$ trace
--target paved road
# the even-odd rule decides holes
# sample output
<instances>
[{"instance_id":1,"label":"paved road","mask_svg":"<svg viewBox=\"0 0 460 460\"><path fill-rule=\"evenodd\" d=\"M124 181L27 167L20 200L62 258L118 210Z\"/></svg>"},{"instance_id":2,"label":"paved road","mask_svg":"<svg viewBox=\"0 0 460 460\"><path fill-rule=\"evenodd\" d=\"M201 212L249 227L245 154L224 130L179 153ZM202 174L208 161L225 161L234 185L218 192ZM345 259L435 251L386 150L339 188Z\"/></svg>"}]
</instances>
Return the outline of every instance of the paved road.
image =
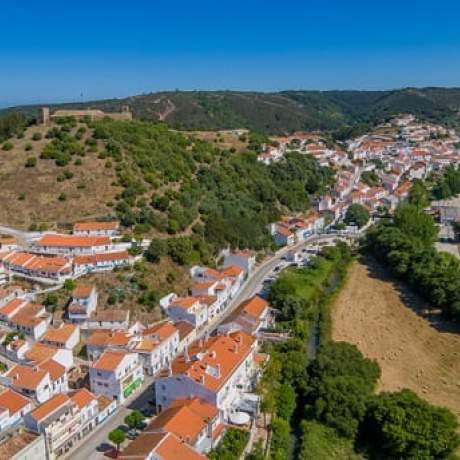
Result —
<instances>
[{"instance_id":1,"label":"paved road","mask_svg":"<svg viewBox=\"0 0 460 460\"><path fill-rule=\"evenodd\" d=\"M88 436L83 439L82 442L71 451L61 458L67 460L97 460L108 459L101 453L96 451L97 447L104 443L110 444L108 440L108 433L117 428L122 426L125 430L124 419L133 409L141 409L148 406L148 401L152 400L153 396L153 384L154 378L150 376L146 376L146 383L143 387L141 393L136 393L128 400L127 405L120 406L115 414L100 425ZM125 443L126 446L130 441L126 440Z\"/></svg>"},{"instance_id":2,"label":"paved road","mask_svg":"<svg viewBox=\"0 0 460 460\"><path fill-rule=\"evenodd\" d=\"M81 444L63 458L67 460L98 460L107 459L103 455L95 450L100 444L108 442L107 437L109 432L123 424L124 417L133 409L140 409L148 405L148 401L152 399L153 395L153 377L147 377L149 380L149 385L144 387L142 393L134 395L132 400L128 402L128 408L124 406L120 407L115 415L94 430L89 436L85 437ZM330 241L338 238L338 235L320 235L314 236L303 242L289 247L285 247L281 249L270 258L264 261L256 267L251 275L243 286L241 290L231 302L224 315L219 317L215 322L200 332L199 337L211 332L242 302L248 298L258 293L264 280L280 262L289 250L296 250L306 246L314 244L321 241Z\"/></svg>"},{"instance_id":3,"label":"paved road","mask_svg":"<svg viewBox=\"0 0 460 460\"><path fill-rule=\"evenodd\" d=\"M28 247L28 242L33 235L32 233L23 231L7 226L0 225L0 234L4 234L9 235L15 237L20 245L24 247Z\"/></svg>"}]
</instances>

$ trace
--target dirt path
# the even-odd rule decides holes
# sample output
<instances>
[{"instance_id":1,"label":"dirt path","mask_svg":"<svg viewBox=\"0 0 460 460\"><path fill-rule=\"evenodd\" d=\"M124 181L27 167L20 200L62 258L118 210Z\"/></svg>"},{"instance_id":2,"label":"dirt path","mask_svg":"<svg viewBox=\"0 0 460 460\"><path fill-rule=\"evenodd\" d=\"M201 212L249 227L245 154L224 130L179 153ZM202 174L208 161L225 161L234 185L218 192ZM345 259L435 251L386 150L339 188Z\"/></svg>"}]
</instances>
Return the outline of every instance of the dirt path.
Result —
<instances>
[{"instance_id":1,"label":"dirt path","mask_svg":"<svg viewBox=\"0 0 460 460\"><path fill-rule=\"evenodd\" d=\"M333 315L332 335L334 340L351 342L357 345L363 354L378 361L382 370L382 376L379 383L378 391L396 391L403 388L408 388L432 403L450 408L460 420L460 333L445 332L440 327L436 328L414 311L424 307L423 302L397 284L388 279L382 269L372 263L365 265L356 261L350 269L349 277L334 306Z\"/></svg>"}]
</instances>

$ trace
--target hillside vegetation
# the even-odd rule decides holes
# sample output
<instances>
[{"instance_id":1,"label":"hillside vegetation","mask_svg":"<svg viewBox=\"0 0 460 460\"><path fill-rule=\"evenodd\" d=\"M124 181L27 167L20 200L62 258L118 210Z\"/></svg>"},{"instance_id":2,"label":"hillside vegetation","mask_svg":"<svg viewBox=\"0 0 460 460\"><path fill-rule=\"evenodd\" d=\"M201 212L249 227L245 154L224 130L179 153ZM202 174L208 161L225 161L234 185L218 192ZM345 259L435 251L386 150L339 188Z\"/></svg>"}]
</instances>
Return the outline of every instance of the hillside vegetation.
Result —
<instances>
[{"instance_id":1,"label":"hillside vegetation","mask_svg":"<svg viewBox=\"0 0 460 460\"><path fill-rule=\"evenodd\" d=\"M286 91L275 93L241 92L237 91L182 91L151 93L120 99L104 100L81 103L52 105L52 108L97 108L108 112L120 110L123 105L129 105L135 117L141 119L165 121L172 126L183 129L224 129L245 128L268 133L282 133L300 130L331 130L336 131L337 136L343 138L355 132L363 132L367 126L397 113L408 112L423 118L443 123L447 125L457 125L460 106L460 88L408 88L394 91ZM14 109L33 117L38 114L38 106L25 106Z\"/></svg>"},{"instance_id":2,"label":"hillside vegetation","mask_svg":"<svg viewBox=\"0 0 460 460\"><path fill-rule=\"evenodd\" d=\"M169 129L165 124L135 121L131 122L104 120L85 125L67 118L51 128L35 127L3 144L0 159L2 180L6 187L7 204L0 212L0 222L24 226L45 222L64 227L81 218L116 215L126 229L137 235L147 235L159 240L172 239L167 248L160 243L151 250L150 257L155 260L168 251L178 263L185 264L207 259L225 246L260 249L270 247L271 241L266 226L285 212L306 211L311 207L311 196L325 191L333 182L333 172L327 168L321 168L311 157L291 153L282 161L270 167L257 162L255 151L240 152L220 148L215 144ZM249 135L249 148L258 149L260 137Z\"/></svg>"}]
</instances>

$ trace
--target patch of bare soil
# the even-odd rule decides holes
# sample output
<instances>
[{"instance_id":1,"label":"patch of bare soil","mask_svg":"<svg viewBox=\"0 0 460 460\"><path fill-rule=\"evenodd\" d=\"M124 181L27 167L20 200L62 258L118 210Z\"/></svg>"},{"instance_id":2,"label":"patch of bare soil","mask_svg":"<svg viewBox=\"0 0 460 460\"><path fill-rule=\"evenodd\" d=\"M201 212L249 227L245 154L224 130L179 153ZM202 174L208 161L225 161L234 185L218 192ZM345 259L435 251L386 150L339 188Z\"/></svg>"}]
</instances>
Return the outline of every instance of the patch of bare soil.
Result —
<instances>
[{"instance_id":1,"label":"patch of bare soil","mask_svg":"<svg viewBox=\"0 0 460 460\"><path fill-rule=\"evenodd\" d=\"M0 150L0 181L2 185L0 213L0 223L27 229L32 223L48 223L52 228L56 225L63 227L83 218L103 216L114 211L106 204L116 202L115 196L121 189L112 185L117 179L113 167L107 167L107 160L98 158L98 152L87 151L84 157L75 157L66 167L58 167L53 160L39 158L43 148L51 141L45 137L49 127L35 126L26 130L24 138L11 140L15 148L9 151ZM58 182L58 177L65 170L74 174L71 179ZM37 162L35 167L25 167L28 158L35 158ZM33 133L41 133L42 140L32 141ZM26 151L27 144L32 144L32 150ZM79 166L74 163L77 158L82 162ZM63 194L67 197L65 201L58 198ZM88 131L81 143L90 135ZM73 135L77 128L72 130ZM102 145L98 148L102 150Z\"/></svg>"},{"instance_id":2,"label":"patch of bare soil","mask_svg":"<svg viewBox=\"0 0 460 460\"><path fill-rule=\"evenodd\" d=\"M350 342L356 344L363 354L378 361L382 374L377 391L397 391L403 388L409 388L431 403L449 408L460 419L460 333L449 325L428 320L422 315L427 305L403 286L390 279L385 271L373 262L356 262L351 266L346 284L337 298L333 309L332 340Z\"/></svg>"}]
</instances>

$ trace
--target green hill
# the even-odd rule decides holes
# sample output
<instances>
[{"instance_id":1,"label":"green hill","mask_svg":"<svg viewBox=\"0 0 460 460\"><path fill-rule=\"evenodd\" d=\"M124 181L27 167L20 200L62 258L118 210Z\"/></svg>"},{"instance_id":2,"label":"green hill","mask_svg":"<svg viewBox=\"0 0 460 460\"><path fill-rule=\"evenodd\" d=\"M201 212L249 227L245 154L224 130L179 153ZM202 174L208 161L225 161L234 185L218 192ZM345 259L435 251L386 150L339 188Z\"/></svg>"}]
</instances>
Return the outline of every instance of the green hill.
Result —
<instances>
[{"instance_id":1,"label":"green hill","mask_svg":"<svg viewBox=\"0 0 460 460\"><path fill-rule=\"evenodd\" d=\"M456 126L459 121L458 112L460 108L460 88L407 88L393 91L284 91L276 93L245 92L235 91L182 91L151 93L120 99L104 100L81 103L52 105L51 108L98 108L109 112L120 110L122 105L129 105L136 118L140 119L165 121L171 126L183 129L222 129L245 128L268 133L287 133L299 130L337 130L345 125L353 125L380 121L396 113L409 112L426 119L439 122L451 126ZM13 110L22 112L32 117L37 115L39 106L24 106L3 110L3 113Z\"/></svg>"}]
</instances>

